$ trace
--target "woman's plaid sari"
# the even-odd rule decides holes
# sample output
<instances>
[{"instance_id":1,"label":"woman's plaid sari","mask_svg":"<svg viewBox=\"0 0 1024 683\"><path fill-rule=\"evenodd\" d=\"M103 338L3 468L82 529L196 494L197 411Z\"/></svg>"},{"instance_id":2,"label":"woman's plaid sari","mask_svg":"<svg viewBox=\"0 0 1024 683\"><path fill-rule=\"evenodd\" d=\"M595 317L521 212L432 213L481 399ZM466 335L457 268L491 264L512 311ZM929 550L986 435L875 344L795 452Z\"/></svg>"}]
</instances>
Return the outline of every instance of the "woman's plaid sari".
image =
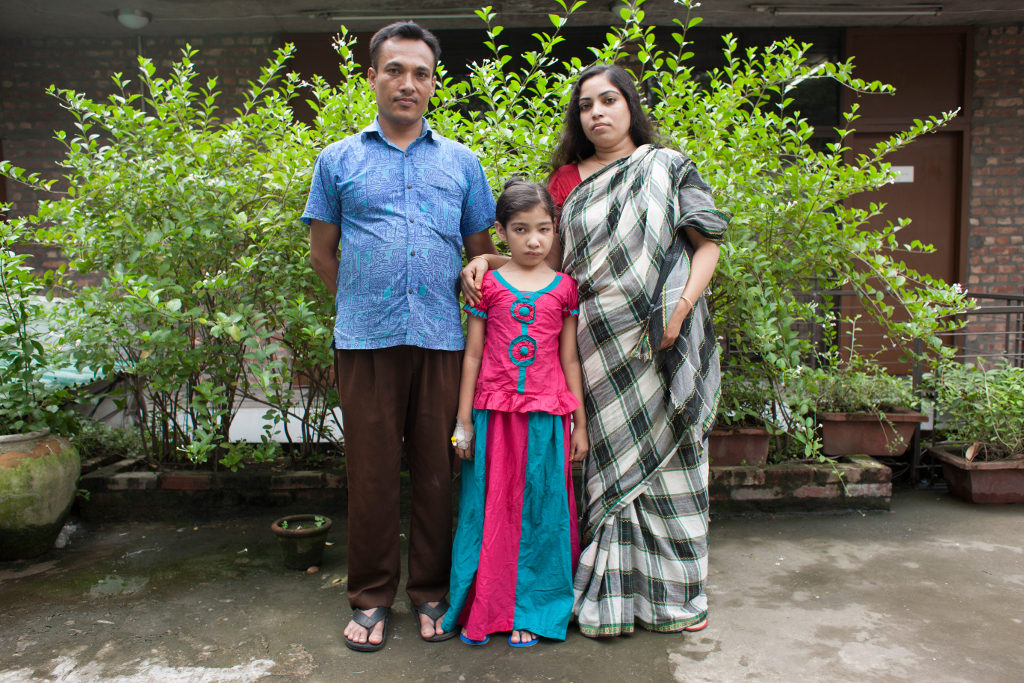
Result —
<instances>
[{"instance_id":1,"label":"woman's plaid sari","mask_svg":"<svg viewBox=\"0 0 1024 683\"><path fill-rule=\"evenodd\" d=\"M691 226L713 241L721 241L728 217L715 210L710 191L689 159L675 151L646 145L581 182L565 200L559 226L565 249L564 269L579 283L580 309L579 344L583 367L590 451L585 470L583 551L575 578L575 613L584 635L599 636L633 632L635 620L655 631L676 631L706 616L707 530L708 514L706 436L714 420L720 385L718 349L704 297L699 298L674 347L662 353L657 350L666 322L688 279L692 248L681 227Z\"/></svg>"}]
</instances>

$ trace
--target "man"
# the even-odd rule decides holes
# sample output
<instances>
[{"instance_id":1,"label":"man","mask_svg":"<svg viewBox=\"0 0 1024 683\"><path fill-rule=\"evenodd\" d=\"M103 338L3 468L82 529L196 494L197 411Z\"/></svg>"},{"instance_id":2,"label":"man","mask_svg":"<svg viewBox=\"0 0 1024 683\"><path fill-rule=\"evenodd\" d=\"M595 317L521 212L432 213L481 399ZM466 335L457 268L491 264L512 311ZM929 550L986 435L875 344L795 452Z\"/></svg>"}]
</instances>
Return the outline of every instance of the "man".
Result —
<instances>
[{"instance_id":1,"label":"man","mask_svg":"<svg viewBox=\"0 0 1024 683\"><path fill-rule=\"evenodd\" d=\"M494 200L478 159L466 148L435 133L423 117L434 87L440 47L434 35L412 22L398 22L381 29L371 38L368 81L376 96L377 118L367 129L326 147L317 159L303 220L310 225L311 264L336 299L335 364L344 425L349 498L348 598L354 614L345 630L346 646L356 651L375 651L383 648L400 574L399 537L399 469L403 443L413 484L407 592L418 614L422 639L434 642L454 636L440 628L447 605L451 542L451 468L450 441L457 405L463 339L456 290L463 246L469 257L495 252L488 229L494 222Z\"/></svg>"}]
</instances>

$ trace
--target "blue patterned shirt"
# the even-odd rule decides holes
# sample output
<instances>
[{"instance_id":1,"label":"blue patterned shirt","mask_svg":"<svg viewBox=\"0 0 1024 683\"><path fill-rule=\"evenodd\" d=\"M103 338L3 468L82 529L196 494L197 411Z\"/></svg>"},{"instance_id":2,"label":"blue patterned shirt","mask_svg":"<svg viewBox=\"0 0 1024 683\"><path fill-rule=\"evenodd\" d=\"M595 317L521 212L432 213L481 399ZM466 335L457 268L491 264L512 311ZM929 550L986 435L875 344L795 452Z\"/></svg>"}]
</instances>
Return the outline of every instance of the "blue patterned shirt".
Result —
<instances>
[{"instance_id":1,"label":"blue patterned shirt","mask_svg":"<svg viewBox=\"0 0 1024 683\"><path fill-rule=\"evenodd\" d=\"M361 132L325 147L316 161L303 221L320 220L340 227L341 234L334 334L336 349L368 349L404 345L443 350L461 350L464 346L456 288L462 261L463 238L492 226L495 216L495 202L478 158L467 148L432 131L424 118L422 134L404 151L386 140L376 120Z\"/></svg>"}]
</instances>

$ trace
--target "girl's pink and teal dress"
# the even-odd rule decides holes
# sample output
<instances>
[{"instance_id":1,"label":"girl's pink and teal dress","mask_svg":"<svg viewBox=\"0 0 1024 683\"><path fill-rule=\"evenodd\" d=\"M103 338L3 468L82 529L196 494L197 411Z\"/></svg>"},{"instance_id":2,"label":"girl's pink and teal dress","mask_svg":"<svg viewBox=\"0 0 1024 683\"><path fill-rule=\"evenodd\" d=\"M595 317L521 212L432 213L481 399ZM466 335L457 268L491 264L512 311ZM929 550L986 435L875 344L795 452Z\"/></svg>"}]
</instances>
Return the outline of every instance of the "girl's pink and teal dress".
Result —
<instances>
[{"instance_id":1,"label":"girl's pink and teal dress","mask_svg":"<svg viewBox=\"0 0 1024 683\"><path fill-rule=\"evenodd\" d=\"M444 622L445 631L464 626L468 639L481 640L491 633L523 629L547 638L564 640L573 602L572 578L579 552L576 509L569 456L570 414L580 405L568 388L559 359L559 337L565 316L577 315L577 288L572 278L559 272L548 286L536 292L520 292L494 270L484 275L481 303L465 310L486 320L484 349L474 400L474 460L463 461L458 523L453 549L450 608Z\"/></svg>"}]
</instances>

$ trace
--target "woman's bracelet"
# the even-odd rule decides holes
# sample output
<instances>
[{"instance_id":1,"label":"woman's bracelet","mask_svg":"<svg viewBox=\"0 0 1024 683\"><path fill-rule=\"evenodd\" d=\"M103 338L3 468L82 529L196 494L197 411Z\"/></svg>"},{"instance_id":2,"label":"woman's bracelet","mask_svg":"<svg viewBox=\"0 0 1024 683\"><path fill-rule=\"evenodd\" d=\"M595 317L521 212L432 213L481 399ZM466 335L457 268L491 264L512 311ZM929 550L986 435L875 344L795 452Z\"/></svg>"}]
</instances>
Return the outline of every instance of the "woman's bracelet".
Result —
<instances>
[{"instance_id":1,"label":"woman's bracelet","mask_svg":"<svg viewBox=\"0 0 1024 683\"><path fill-rule=\"evenodd\" d=\"M471 262L474 260L482 258L483 259L487 262L489 267L489 260L487 260L487 255L485 254L478 254L470 259L467 263Z\"/></svg>"},{"instance_id":2,"label":"woman's bracelet","mask_svg":"<svg viewBox=\"0 0 1024 683\"><path fill-rule=\"evenodd\" d=\"M688 298L682 295L680 295L680 299L685 301L690 305L691 309L691 310L695 309L695 305L693 301L692 301Z\"/></svg>"}]
</instances>

